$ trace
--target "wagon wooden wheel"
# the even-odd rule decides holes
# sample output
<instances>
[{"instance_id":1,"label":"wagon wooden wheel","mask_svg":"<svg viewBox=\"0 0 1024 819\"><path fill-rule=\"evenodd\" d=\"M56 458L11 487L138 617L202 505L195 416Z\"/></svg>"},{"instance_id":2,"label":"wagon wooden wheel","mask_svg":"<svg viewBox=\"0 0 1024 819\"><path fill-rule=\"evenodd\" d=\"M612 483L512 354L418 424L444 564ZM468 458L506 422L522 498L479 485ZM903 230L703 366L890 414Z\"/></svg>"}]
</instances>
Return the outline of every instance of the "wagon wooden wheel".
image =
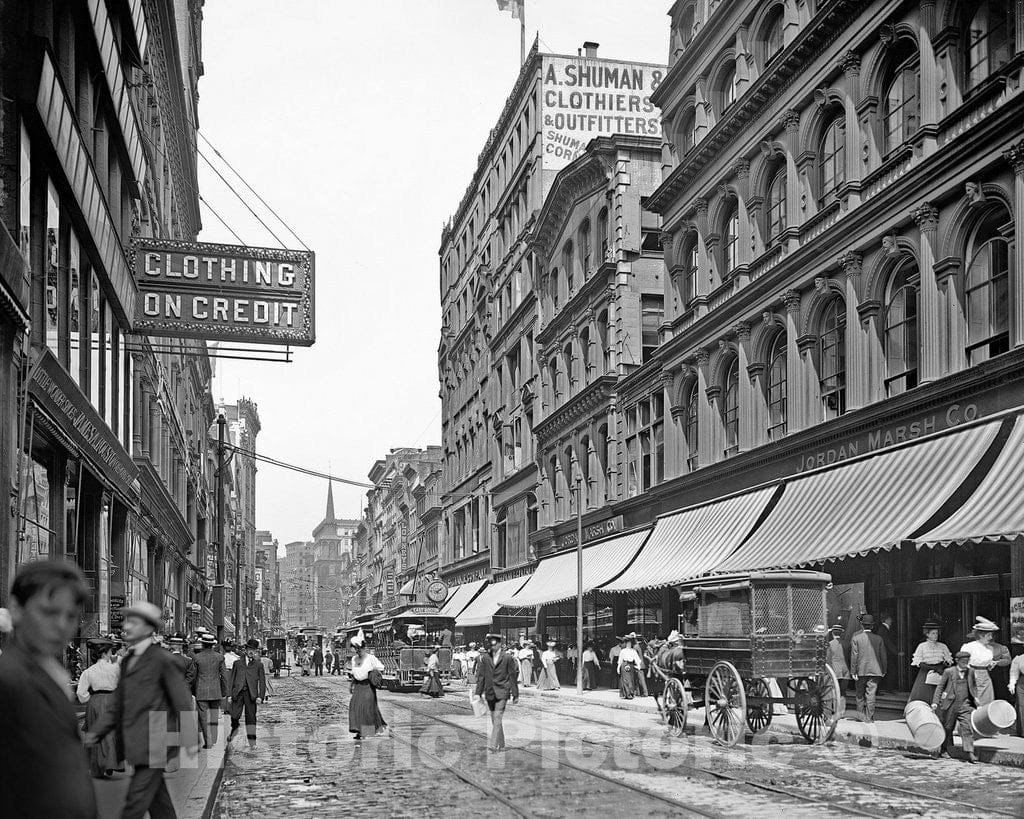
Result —
<instances>
[{"instance_id":1,"label":"wagon wooden wheel","mask_svg":"<svg viewBox=\"0 0 1024 819\"><path fill-rule=\"evenodd\" d=\"M709 729L717 742L728 747L734 746L744 733L744 719L747 711L746 697L742 680L736 668L729 662L719 661L713 667L707 679L705 691L705 712Z\"/></svg>"},{"instance_id":2,"label":"wagon wooden wheel","mask_svg":"<svg viewBox=\"0 0 1024 819\"><path fill-rule=\"evenodd\" d=\"M751 678L747 684L746 693L746 722L753 734L760 734L767 730L772 721L773 713L773 699L767 681L762 678Z\"/></svg>"},{"instance_id":3,"label":"wagon wooden wheel","mask_svg":"<svg viewBox=\"0 0 1024 819\"><path fill-rule=\"evenodd\" d=\"M795 690L795 713L799 731L812 744L823 744L833 737L838 719L840 698L841 694L838 680L832 668L826 665L823 671L813 676L800 678L792 681L791 685Z\"/></svg>"},{"instance_id":4,"label":"wagon wooden wheel","mask_svg":"<svg viewBox=\"0 0 1024 819\"><path fill-rule=\"evenodd\" d=\"M680 681L676 678L670 678L666 683L663 699L665 719L668 733L673 736L682 736L686 728L688 717L688 705L685 691Z\"/></svg>"}]
</instances>

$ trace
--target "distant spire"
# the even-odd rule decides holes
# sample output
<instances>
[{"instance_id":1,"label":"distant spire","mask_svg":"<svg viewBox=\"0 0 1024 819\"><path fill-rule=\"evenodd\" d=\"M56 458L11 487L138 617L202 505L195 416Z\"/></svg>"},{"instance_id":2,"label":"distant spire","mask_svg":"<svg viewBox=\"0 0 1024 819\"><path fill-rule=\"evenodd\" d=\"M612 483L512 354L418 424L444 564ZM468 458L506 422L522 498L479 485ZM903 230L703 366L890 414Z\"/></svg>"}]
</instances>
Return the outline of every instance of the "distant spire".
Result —
<instances>
[{"instance_id":1,"label":"distant spire","mask_svg":"<svg viewBox=\"0 0 1024 819\"><path fill-rule=\"evenodd\" d=\"M329 478L329 483L327 500L326 515L325 520L331 521L335 520L335 512L333 494L333 483Z\"/></svg>"}]
</instances>

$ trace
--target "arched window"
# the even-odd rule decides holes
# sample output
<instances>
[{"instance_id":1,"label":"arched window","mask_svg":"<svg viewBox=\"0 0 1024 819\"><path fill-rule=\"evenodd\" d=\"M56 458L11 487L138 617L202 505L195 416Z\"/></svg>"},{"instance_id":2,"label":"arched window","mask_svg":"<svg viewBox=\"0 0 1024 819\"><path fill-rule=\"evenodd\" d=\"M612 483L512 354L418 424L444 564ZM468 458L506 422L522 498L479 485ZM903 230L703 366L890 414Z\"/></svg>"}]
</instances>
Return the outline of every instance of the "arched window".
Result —
<instances>
[{"instance_id":1,"label":"arched window","mask_svg":"<svg viewBox=\"0 0 1024 819\"><path fill-rule=\"evenodd\" d=\"M577 385L577 378L576 365L574 353L574 346L571 338L563 347L564 366L566 374L567 390L567 394L573 392Z\"/></svg>"},{"instance_id":2,"label":"arched window","mask_svg":"<svg viewBox=\"0 0 1024 819\"><path fill-rule=\"evenodd\" d=\"M593 365L591 348L590 329L588 327L581 330L579 337L579 342L581 353L581 378L584 384L589 383Z\"/></svg>"},{"instance_id":3,"label":"arched window","mask_svg":"<svg viewBox=\"0 0 1024 819\"><path fill-rule=\"evenodd\" d=\"M551 272L549 282L549 294L553 310L557 310L559 303L559 291L560 287L559 278L559 273L558 268L554 268Z\"/></svg>"},{"instance_id":4,"label":"arched window","mask_svg":"<svg viewBox=\"0 0 1024 819\"><path fill-rule=\"evenodd\" d=\"M495 565L503 567L508 566L507 555L508 538L507 535L507 522L508 512L507 507L503 507L498 513L496 520L497 558L497 562Z\"/></svg>"},{"instance_id":5,"label":"arched window","mask_svg":"<svg viewBox=\"0 0 1024 819\"><path fill-rule=\"evenodd\" d=\"M684 433L688 452L687 463L688 468L691 472L699 466L699 418L698 414L699 406L699 395L697 378L693 383L690 388L686 406L685 427Z\"/></svg>"},{"instance_id":6,"label":"arched window","mask_svg":"<svg viewBox=\"0 0 1024 819\"><path fill-rule=\"evenodd\" d=\"M562 261L565 272L566 288L566 300L570 299L574 289L574 272L573 243L570 241L565 244L562 254Z\"/></svg>"},{"instance_id":7,"label":"arched window","mask_svg":"<svg viewBox=\"0 0 1024 819\"><path fill-rule=\"evenodd\" d=\"M978 4L965 4L969 10L977 5L966 27L966 87L971 90L1010 60L1014 51L1014 21L1011 9L1012 3L1005 0L991 0Z\"/></svg>"},{"instance_id":8,"label":"arched window","mask_svg":"<svg viewBox=\"0 0 1024 819\"><path fill-rule=\"evenodd\" d=\"M739 445L738 434L739 410L739 365L738 358L734 357L727 367L724 381L722 385L722 414L725 433L725 454L730 455L738 452Z\"/></svg>"},{"instance_id":9,"label":"arched window","mask_svg":"<svg viewBox=\"0 0 1024 819\"><path fill-rule=\"evenodd\" d=\"M597 237L600 249L601 256L600 263L608 261L609 239L608 209L605 206L599 213L597 221Z\"/></svg>"},{"instance_id":10,"label":"arched window","mask_svg":"<svg viewBox=\"0 0 1024 819\"><path fill-rule=\"evenodd\" d=\"M577 488L577 470L578 466L574 463L574 454L572 446L570 445L563 450L562 470L568 491L568 513L570 516L575 515L576 508Z\"/></svg>"},{"instance_id":11,"label":"arched window","mask_svg":"<svg viewBox=\"0 0 1024 819\"><path fill-rule=\"evenodd\" d=\"M681 42L684 47L688 45L692 42L694 34L695 14L695 6L692 4L684 8L678 19L678 23L677 28Z\"/></svg>"},{"instance_id":12,"label":"arched window","mask_svg":"<svg viewBox=\"0 0 1024 819\"><path fill-rule=\"evenodd\" d=\"M845 142L846 138L844 113L840 112L823 130L819 146L818 160L819 164L820 204L828 204L835 196L835 191L845 180Z\"/></svg>"},{"instance_id":13,"label":"arched window","mask_svg":"<svg viewBox=\"0 0 1024 819\"><path fill-rule=\"evenodd\" d=\"M692 108L683 113L677 132L676 139L677 147L681 156L686 154L693 149L696 143L696 126L695 109Z\"/></svg>"},{"instance_id":14,"label":"arched window","mask_svg":"<svg viewBox=\"0 0 1024 819\"><path fill-rule=\"evenodd\" d=\"M599 500L607 500L611 495L611 465L609 461L609 452L608 429L607 424L603 424L598 428L595 449L602 478L603 490Z\"/></svg>"},{"instance_id":15,"label":"arched window","mask_svg":"<svg viewBox=\"0 0 1024 819\"><path fill-rule=\"evenodd\" d=\"M585 281L591 269L591 224L589 220L585 220L580 227L578 234L579 256L581 271L581 277Z\"/></svg>"},{"instance_id":16,"label":"arched window","mask_svg":"<svg viewBox=\"0 0 1024 819\"><path fill-rule=\"evenodd\" d=\"M532 492L527 494L526 499L526 527L527 535L528 535L538 530L538 504L536 495Z\"/></svg>"},{"instance_id":17,"label":"arched window","mask_svg":"<svg viewBox=\"0 0 1024 819\"><path fill-rule=\"evenodd\" d=\"M768 436L769 440L775 440L784 436L787 432L787 341L785 331L779 331L773 340L769 350L767 365L767 380Z\"/></svg>"},{"instance_id":18,"label":"arched window","mask_svg":"<svg viewBox=\"0 0 1024 819\"><path fill-rule=\"evenodd\" d=\"M1011 252L1006 231L1013 221L1004 208L999 208L979 225L968 247L968 264L965 283L965 296L968 332L967 356L970 364L976 364L1009 350L1009 306L1008 288Z\"/></svg>"},{"instance_id":19,"label":"arched window","mask_svg":"<svg viewBox=\"0 0 1024 819\"><path fill-rule=\"evenodd\" d=\"M688 308L697 294L698 262L698 243L695 235L691 235L684 246L681 258L683 269L680 291L680 297L684 309Z\"/></svg>"},{"instance_id":20,"label":"arched window","mask_svg":"<svg viewBox=\"0 0 1024 819\"><path fill-rule=\"evenodd\" d=\"M907 38L901 38L895 47L885 87L884 122L885 150L889 152L903 145L918 128L920 123L920 64L917 43Z\"/></svg>"},{"instance_id":21,"label":"arched window","mask_svg":"<svg viewBox=\"0 0 1024 819\"><path fill-rule=\"evenodd\" d=\"M845 351L846 311L843 299L837 296L830 300L823 312L819 342L820 365L819 378L819 387L826 420L844 414L846 409L845 398Z\"/></svg>"},{"instance_id":22,"label":"arched window","mask_svg":"<svg viewBox=\"0 0 1024 819\"><path fill-rule=\"evenodd\" d=\"M784 161L774 172L767 190L767 238L769 243L780 236L786 229L787 225L786 203L787 183L787 169Z\"/></svg>"},{"instance_id":23,"label":"arched window","mask_svg":"<svg viewBox=\"0 0 1024 819\"><path fill-rule=\"evenodd\" d=\"M724 273L728 274L734 271L739 265L739 222L738 205L734 199L725 216L723 223L722 245L723 251Z\"/></svg>"},{"instance_id":24,"label":"arched window","mask_svg":"<svg viewBox=\"0 0 1024 819\"><path fill-rule=\"evenodd\" d=\"M768 65L784 48L783 28L784 24L784 6L780 3L769 13L762 29L761 39L762 49L762 68Z\"/></svg>"},{"instance_id":25,"label":"arched window","mask_svg":"<svg viewBox=\"0 0 1024 819\"><path fill-rule=\"evenodd\" d=\"M722 68L719 74L716 86L718 101L717 111L720 117L735 101L737 93L736 84L736 73L735 62L730 59Z\"/></svg>"},{"instance_id":26,"label":"arched window","mask_svg":"<svg viewBox=\"0 0 1024 819\"><path fill-rule=\"evenodd\" d=\"M918 291L919 277L916 264L909 260L902 263L892 276L886 296L885 309L885 333L884 342L887 372L885 383L887 395L897 395L918 385L919 346L918 331Z\"/></svg>"},{"instance_id":27,"label":"arched window","mask_svg":"<svg viewBox=\"0 0 1024 819\"><path fill-rule=\"evenodd\" d=\"M584 435L580 440L576 457L581 476L583 483L582 490L585 509L592 505L592 481L590 452L591 444L589 436Z\"/></svg>"},{"instance_id":28,"label":"arched window","mask_svg":"<svg viewBox=\"0 0 1024 819\"><path fill-rule=\"evenodd\" d=\"M601 375L605 374L611 369L611 353L608 335L608 316L607 311L603 311L598 314L596 322L597 336L597 342L600 347L600 363L602 367Z\"/></svg>"},{"instance_id":29,"label":"arched window","mask_svg":"<svg viewBox=\"0 0 1024 819\"><path fill-rule=\"evenodd\" d=\"M558 356L556 355L550 359L548 365L549 377L552 391L551 395L551 399L552 406L557 406L561 399L564 391L563 390L562 378L558 364Z\"/></svg>"}]
</instances>

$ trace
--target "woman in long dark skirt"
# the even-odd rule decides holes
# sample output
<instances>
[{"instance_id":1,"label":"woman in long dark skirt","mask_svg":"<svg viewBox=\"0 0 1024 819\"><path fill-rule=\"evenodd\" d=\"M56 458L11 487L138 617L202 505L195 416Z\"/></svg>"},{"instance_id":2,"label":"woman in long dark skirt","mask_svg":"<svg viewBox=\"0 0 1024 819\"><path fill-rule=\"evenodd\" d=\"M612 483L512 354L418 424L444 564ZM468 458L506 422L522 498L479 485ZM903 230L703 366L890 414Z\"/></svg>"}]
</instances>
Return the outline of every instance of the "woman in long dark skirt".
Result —
<instances>
[{"instance_id":1,"label":"woman in long dark skirt","mask_svg":"<svg viewBox=\"0 0 1024 819\"><path fill-rule=\"evenodd\" d=\"M87 731L97 722L106 709L112 705L112 697L120 678L120 666L115 653L118 644L107 638L95 638L87 641L94 661L80 676L76 692L80 702L86 704L85 727ZM93 777L104 778L124 769L123 760L124 756L120 732L112 731L98 743L89 749L90 768Z\"/></svg>"},{"instance_id":2,"label":"woman in long dark skirt","mask_svg":"<svg viewBox=\"0 0 1024 819\"><path fill-rule=\"evenodd\" d=\"M349 729L356 739L383 734L387 725L382 716L377 703L376 687L373 680L384 670L383 664L367 650L360 634L350 640L357 653L352 660L351 672L353 680L350 690L351 694L349 705Z\"/></svg>"},{"instance_id":3,"label":"woman in long dark skirt","mask_svg":"<svg viewBox=\"0 0 1024 819\"><path fill-rule=\"evenodd\" d=\"M944 643L939 641L940 629L941 624L936 620L928 620L922 627L924 639L917 647L911 661L911 666L917 669L917 675L910 694L909 701L919 700L931 704L937 683L945 669L953 665L953 659L949 649Z\"/></svg>"},{"instance_id":4,"label":"woman in long dark skirt","mask_svg":"<svg viewBox=\"0 0 1024 819\"><path fill-rule=\"evenodd\" d=\"M429 653L426 659L426 676L420 689L420 693L436 698L444 696L444 692L440 677L438 653L440 646L435 645L430 647Z\"/></svg>"},{"instance_id":5,"label":"woman in long dark skirt","mask_svg":"<svg viewBox=\"0 0 1024 819\"><path fill-rule=\"evenodd\" d=\"M620 698L631 699L635 697L640 689L639 681L639 671L641 667L641 657L636 648L637 637L635 633L626 636L627 646L621 649L618 660L618 671L620 678Z\"/></svg>"}]
</instances>

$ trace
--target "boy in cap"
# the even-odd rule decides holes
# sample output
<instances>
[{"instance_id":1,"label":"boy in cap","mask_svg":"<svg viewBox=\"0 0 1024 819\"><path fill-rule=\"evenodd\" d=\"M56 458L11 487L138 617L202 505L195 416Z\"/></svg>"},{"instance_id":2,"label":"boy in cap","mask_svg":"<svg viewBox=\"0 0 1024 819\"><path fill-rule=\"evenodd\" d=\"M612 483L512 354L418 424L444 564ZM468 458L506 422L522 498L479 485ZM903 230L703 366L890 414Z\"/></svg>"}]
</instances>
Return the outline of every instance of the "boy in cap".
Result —
<instances>
[{"instance_id":1,"label":"boy in cap","mask_svg":"<svg viewBox=\"0 0 1024 819\"><path fill-rule=\"evenodd\" d=\"M239 722L244 708L247 737L250 747L256 747L257 700L262 702L266 696L266 679L264 667L259 657L260 643L254 639L249 639L246 644L245 654L236 661L231 669L229 691L231 702L230 706L231 728L229 739L233 738L239 729Z\"/></svg>"},{"instance_id":2,"label":"boy in cap","mask_svg":"<svg viewBox=\"0 0 1024 819\"><path fill-rule=\"evenodd\" d=\"M946 732L946 737L941 756L949 757L949 750L953 748L953 728L959 726L963 749L967 756L968 763L975 763L973 728L971 722L971 714L976 704L974 686L970 668L972 654L964 649L955 654L956 665L944 671L941 680L936 686L931 707L936 712L943 724Z\"/></svg>"},{"instance_id":3,"label":"boy in cap","mask_svg":"<svg viewBox=\"0 0 1024 819\"><path fill-rule=\"evenodd\" d=\"M113 730L119 731L123 738L125 758L134 768L122 817L126 819L142 819L148 811L153 819L176 816L163 775L175 748L181 747L191 750L196 745L195 718L190 715L192 700L177 659L157 645L154 638L162 622L162 611L150 602L138 602L124 609L124 636L130 650L122 663L122 673L112 703L85 737L86 746L91 747Z\"/></svg>"}]
</instances>

